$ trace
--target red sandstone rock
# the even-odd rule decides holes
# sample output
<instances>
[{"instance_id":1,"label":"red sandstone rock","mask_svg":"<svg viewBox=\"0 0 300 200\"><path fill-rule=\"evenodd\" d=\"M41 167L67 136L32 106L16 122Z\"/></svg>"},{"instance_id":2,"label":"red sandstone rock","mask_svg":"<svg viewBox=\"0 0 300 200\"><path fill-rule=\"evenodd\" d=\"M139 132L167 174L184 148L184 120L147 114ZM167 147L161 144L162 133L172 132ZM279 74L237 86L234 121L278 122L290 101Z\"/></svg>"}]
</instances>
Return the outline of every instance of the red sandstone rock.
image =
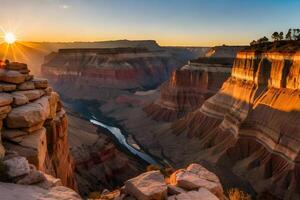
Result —
<instances>
[{"instance_id":1,"label":"red sandstone rock","mask_svg":"<svg viewBox=\"0 0 300 200\"><path fill-rule=\"evenodd\" d=\"M140 175L140 176L134 178L129 180L125 182L125 188L126 192L138 199L141 200L162 200L166 198L167 194L167 187L164 181L164 178L162 174L158 171L151 171Z\"/></svg>"},{"instance_id":2,"label":"red sandstone rock","mask_svg":"<svg viewBox=\"0 0 300 200\"><path fill-rule=\"evenodd\" d=\"M202 105L203 102L218 91L224 81L229 77L230 73L230 68L221 64L218 66L212 66L209 64L195 64L191 63L188 65L184 66L180 69L175 71L172 75L169 81L165 82L161 87L161 95L159 100L148 106L144 109L148 115L153 119L160 121L173 121L178 118L182 117L188 112L190 112Z\"/></svg>"},{"instance_id":3,"label":"red sandstone rock","mask_svg":"<svg viewBox=\"0 0 300 200\"><path fill-rule=\"evenodd\" d=\"M232 168L233 172L247 179L258 193L267 192L279 197L299 198L299 181L296 177L299 171L297 163L299 159L299 133L300 116L298 112L300 103L298 91L299 54L299 50L295 52L278 52L274 51L270 52L243 51L238 54L234 64L231 76L223 85L220 91L205 102L200 109L175 123L173 127L174 133L198 137L202 147L198 149L200 158L215 162L224 162Z\"/></svg>"}]
</instances>

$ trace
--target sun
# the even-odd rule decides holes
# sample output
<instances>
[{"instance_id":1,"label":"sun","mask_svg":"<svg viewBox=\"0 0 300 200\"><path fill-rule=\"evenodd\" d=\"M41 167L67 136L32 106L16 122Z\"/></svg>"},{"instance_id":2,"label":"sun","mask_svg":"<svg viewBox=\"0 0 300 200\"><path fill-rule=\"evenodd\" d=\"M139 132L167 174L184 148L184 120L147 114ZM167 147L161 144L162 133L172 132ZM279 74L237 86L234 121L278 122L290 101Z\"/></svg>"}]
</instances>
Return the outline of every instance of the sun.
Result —
<instances>
[{"instance_id":1,"label":"sun","mask_svg":"<svg viewBox=\"0 0 300 200\"><path fill-rule=\"evenodd\" d=\"M9 33L5 33L4 38L5 42L9 44L12 44L16 42L16 37L13 33L7 32Z\"/></svg>"}]
</instances>

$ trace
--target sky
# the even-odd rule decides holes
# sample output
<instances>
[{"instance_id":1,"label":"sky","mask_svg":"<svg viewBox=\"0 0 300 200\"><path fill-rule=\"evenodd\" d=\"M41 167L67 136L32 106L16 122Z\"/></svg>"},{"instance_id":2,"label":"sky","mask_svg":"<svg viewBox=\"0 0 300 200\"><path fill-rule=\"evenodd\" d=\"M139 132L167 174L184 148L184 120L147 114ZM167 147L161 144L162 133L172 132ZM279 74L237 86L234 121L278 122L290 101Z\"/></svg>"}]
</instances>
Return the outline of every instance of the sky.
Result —
<instances>
[{"instance_id":1,"label":"sky","mask_svg":"<svg viewBox=\"0 0 300 200\"><path fill-rule=\"evenodd\" d=\"M210 46L226 44L231 45L238 45L249 44L253 39L257 39L263 36L269 36L275 31L285 31L289 28L300 28L300 11L300 0L0 0L1 5L0 18L0 26L4 31L15 33L18 40L27 41L46 41L50 42L77 41L99 41L125 39L134 40L154 39L161 45L184 46Z\"/></svg>"}]
</instances>

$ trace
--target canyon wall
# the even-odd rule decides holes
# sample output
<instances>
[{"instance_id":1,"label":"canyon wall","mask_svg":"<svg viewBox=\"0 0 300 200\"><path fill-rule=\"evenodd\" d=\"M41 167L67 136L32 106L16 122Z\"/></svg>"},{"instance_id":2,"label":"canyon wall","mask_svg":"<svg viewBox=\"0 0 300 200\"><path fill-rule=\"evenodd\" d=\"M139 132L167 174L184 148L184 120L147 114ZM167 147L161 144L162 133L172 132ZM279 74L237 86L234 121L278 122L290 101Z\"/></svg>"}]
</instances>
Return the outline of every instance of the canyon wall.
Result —
<instances>
[{"instance_id":1,"label":"canyon wall","mask_svg":"<svg viewBox=\"0 0 300 200\"><path fill-rule=\"evenodd\" d=\"M0 73L0 82L1 130L2 142L5 148L1 147L1 159L5 155L5 151L9 152L14 151L20 155L26 157L30 163L34 165L37 169L60 179L64 185L77 190L77 186L74 174L74 166L73 159L69 151L68 138L68 123L66 115L61 105L59 95L48 86L48 81L45 79L36 78L29 74L30 71L26 64L12 62L1 66Z\"/></svg>"},{"instance_id":2,"label":"canyon wall","mask_svg":"<svg viewBox=\"0 0 300 200\"><path fill-rule=\"evenodd\" d=\"M172 57L167 51L148 51L147 49L139 48L120 48L115 50L107 49L77 49L61 50L57 53L53 53L46 57L45 63L42 67L42 74L50 79L54 87L58 89L64 96L94 99L101 99L101 95L97 95L97 94L101 88L128 89L142 89L155 87L159 85L168 78L172 71L177 68L182 64L182 61Z\"/></svg>"},{"instance_id":3,"label":"canyon wall","mask_svg":"<svg viewBox=\"0 0 300 200\"><path fill-rule=\"evenodd\" d=\"M145 111L149 117L155 120L162 121L173 121L178 118L182 117L187 113L192 111L202 104L205 100L217 92L220 87L225 80L229 77L231 69L229 67L219 66L200 66L195 63L190 63L189 65L185 65L180 69L173 72L170 80L162 84L160 88L161 95L160 98L150 105L145 107Z\"/></svg>"},{"instance_id":4,"label":"canyon wall","mask_svg":"<svg viewBox=\"0 0 300 200\"><path fill-rule=\"evenodd\" d=\"M56 52L60 49L71 48L123 48L127 47L138 48L145 48L149 50L159 50L161 47L153 40L116 40L112 41L88 42L31 42L25 41L19 42L17 41L14 45L18 50L17 52L12 46L5 43L0 44L0 54L1 58L5 58L11 61L16 61L26 63L30 66L33 74L36 75L40 75L41 64L42 65L44 61L44 56L45 56L52 52Z\"/></svg>"},{"instance_id":5,"label":"canyon wall","mask_svg":"<svg viewBox=\"0 0 300 200\"><path fill-rule=\"evenodd\" d=\"M300 183L299 174L300 168L299 164L300 146L299 123L300 116L299 112L300 98L299 90L300 56L299 46L296 42L292 44L279 43L269 44L265 47L252 47L238 53L233 66L231 76L223 85L219 92L210 98L198 109L172 125L174 135L185 135L191 138L195 137L199 139L198 146L199 159L206 160L229 168L238 176L245 177L259 194L271 194L281 199L299 199Z\"/></svg>"},{"instance_id":6,"label":"canyon wall","mask_svg":"<svg viewBox=\"0 0 300 200\"><path fill-rule=\"evenodd\" d=\"M160 98L145 108L145 111L151 119L162 121L173 121L184 116L185 114L194 110L201 105L208 98L217 92L220 88L225 80L229 77L234 59L238 51L242 49L242 46L219 46L208 49L210 50L205 55L194 60L189 61L189 63L181 68L174 71L170 79L164 83L162 85L160 89L161 93Z\"/></svg>"}]
</instances>

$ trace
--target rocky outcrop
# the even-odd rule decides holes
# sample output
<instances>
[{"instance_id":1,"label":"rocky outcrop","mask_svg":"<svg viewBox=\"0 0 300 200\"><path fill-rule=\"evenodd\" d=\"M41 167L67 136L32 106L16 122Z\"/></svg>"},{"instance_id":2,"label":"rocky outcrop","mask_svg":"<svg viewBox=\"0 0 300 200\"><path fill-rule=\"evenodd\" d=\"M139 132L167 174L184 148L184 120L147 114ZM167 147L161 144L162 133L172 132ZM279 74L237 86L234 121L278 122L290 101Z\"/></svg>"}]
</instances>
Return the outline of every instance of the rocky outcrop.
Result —
<instances>
[{"instance_id":1,"label":"rocky outcrop","mask_svg":"<svg viewBox=\"0 0 300 200\"><path fill-rule=\"evenodd\" d=\"M9 200L18 199L32 200L45 199L70 199L77 200L81 199L77 193L71 189L63 186L61 180L54 177L36 169L34 165L29 164L28 160L24 157L20 156L15 152L8 151L6 155L1 162L1 176L0 181L6 181L4 182L0 182L0 187L1 199ZM4 175L6 176L4 180Z\"/></svg>"},{"instance_id":2,"label":"rocky outcrop","mask_svg":"<svg viewBox=\"0 0 300 200\"><path fill-rule=\"evenodd\" d=\"M1 136L5 150L1 143L0 157L3 158L6 150L18 152L20 156L26 157L30 163L34 165L39 170L52 175L61 179L63 185L76 189L76 181L73 173L74 167L73 160L69 151L67 127L67 118L65 113L61 106L59 95L50 88L46 79L38 79L29 74L30 71L25 64L13 62L2 66L0 70L1 91L0 96Z\"/></svg>"},{"instance_id":3,"label":"rocky outcrop","mask_svg":"<svg viewBox=\"0 0 300 200\"><path fill-rule=\"evenodd\" d=\"M219 92L203 103L202 107L173 124L172 128L174 134L186 135L199 138L198 152L202 159L225 165L238 175L245 177L259 194L268 193L282 199L300 199L299 160L300 155L299 144L299 118L299 100L298 87L300 55L299 43L276 42L268 44L263 47L252 47L238 53L234 63L231 76L223 85Z\"/></svg>"},{"instance_id":4,"label":"rocky outcrop","mask_svg":"<svg viewBox=\"0 0 300 200\"><path fill-rule=\"evenodd\" d=\"M166 199L175 200L221 200L226 199L225 195L224 195L222 186L217 176L205 168L198 164L191 164L185 169L179 169L169 176L165 176L159 171L149 171L142 174L125 182L125 186L121 190L117 190L110 192L104 191L100 196L99 194L98 199L102 200L106 199L110 200L115 199L125 200L126 199L149 200L162 200Z\"/></svg>"}]
</instances>

